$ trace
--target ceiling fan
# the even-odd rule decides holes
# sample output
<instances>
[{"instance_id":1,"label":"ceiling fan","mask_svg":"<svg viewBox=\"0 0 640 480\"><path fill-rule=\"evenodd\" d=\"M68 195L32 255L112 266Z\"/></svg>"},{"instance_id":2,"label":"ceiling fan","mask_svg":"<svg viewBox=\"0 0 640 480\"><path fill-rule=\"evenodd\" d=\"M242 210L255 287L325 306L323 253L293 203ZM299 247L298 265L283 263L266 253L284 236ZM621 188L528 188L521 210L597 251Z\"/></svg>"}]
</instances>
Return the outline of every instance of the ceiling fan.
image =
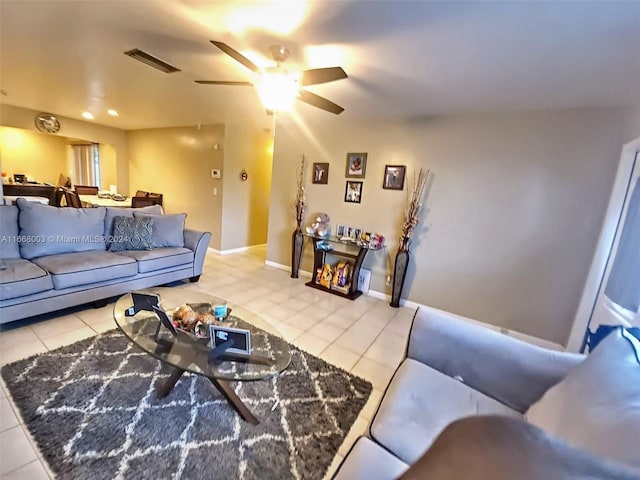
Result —
<instances>
[{"instance_id":1,"label":"ceiling fan","mask_svg":"<svg viewBox=\"0 0 640 480\"><path fill-rule=\"evenodd\" d=\"M270 47L271 54L277 65L262 70L249 59L225 43L211 40L212 44L253 72L260 76L255 83L238 81L218 81L198 80L194 81L199 84L214 85L241 86L255 86L268 113L289 108L295 99L334 114L339 114L343 112L344 108L322 97L301 88L305 86L319 84L347 78L345 71L340 67L333 67L303 70L298 73L288 71L280 65L287 60L290 51L283 46L275 45Z\"/></svg>"}]
</instances>

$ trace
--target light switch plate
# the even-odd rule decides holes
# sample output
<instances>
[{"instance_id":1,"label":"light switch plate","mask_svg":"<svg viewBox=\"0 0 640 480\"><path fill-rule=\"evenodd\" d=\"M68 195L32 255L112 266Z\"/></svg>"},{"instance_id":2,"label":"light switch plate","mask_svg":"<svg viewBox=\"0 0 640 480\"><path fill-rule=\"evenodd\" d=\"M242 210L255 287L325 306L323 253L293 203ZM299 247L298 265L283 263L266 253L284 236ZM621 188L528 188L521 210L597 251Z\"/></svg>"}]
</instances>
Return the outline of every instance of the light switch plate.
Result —
<instances>
[{"instance_id":1,"label":"light switch plate","mask_svg":"<svg viewBox=\"0 0 640 480\"><path fill-rule=\"evenodd\" d=\"M219 169L212 169L211 172L211 178L218 179L222 178L221 177L221 170Z\"/></svg>"}]
</instances>

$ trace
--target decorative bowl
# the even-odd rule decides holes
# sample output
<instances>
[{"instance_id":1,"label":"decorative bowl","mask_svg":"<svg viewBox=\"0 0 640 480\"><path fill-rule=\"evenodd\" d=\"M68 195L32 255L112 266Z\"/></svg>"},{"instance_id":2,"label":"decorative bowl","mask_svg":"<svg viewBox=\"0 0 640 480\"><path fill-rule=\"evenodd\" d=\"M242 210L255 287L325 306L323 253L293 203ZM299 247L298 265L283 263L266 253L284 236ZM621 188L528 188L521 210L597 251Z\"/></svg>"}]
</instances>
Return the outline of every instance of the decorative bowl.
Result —
<instances>
[{"instance_id":1,"label":"decorative bowl","mask_svg":"<svg viewBox=\"0 0 640 480\"><path fill-rule=\"evenodd\" d=\"M187 303L177 307L172 315L172 321L174 326L179 333L187 337L193 341L203 340L208 341L209 337L209 330L208 325L213 323L218 324L221 320L213 318L214 309L212 304L208 303ZM190 307L196 314L209 317L201 321L197 321L193 328L187 328L180 320L176 318L175 313L177 310L185 306ZM222 321L229 317L231 310L229 307L227 310L227 314L222 320Z\"/></svg>"}]
</instances>

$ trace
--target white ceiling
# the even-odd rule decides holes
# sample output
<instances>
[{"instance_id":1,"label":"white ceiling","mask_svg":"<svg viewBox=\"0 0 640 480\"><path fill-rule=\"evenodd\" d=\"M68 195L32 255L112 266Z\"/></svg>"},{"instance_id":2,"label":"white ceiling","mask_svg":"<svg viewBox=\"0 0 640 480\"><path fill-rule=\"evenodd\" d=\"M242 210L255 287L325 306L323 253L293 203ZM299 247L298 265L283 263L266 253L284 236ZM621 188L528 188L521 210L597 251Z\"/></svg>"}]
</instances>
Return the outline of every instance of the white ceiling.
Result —
<instances>
[{"instance_id":1,"label":"white ceiling","mask_svg":"<svg viewBox=\"0 0 640 480\"><path fill-rule=\"evenodd\" d=\"M398 1L248 2L152 1L22 1L0 0L0 87L4 92L0 102L75 118L87 109L96 115L94 122L127 129L242 121L269 126L272 120L266 116L253 87L198 86L193 79L252 81L252 74L210 44L209 39L223 41L244 53L261 66L269 64L268 46L281 42L293 52L287 64L290 70L341 65L351 78L308 89L345 107L345 117L410 118L446 113L593 106L640 105L640 2L402 2ZM122 54L136 46L180 68L182 72L166 75ZM305 115L332 115L298 102L295 112ZM106 108L115 108L122 114L117 118L107 117Z\"/></svg>"}]
</instances>

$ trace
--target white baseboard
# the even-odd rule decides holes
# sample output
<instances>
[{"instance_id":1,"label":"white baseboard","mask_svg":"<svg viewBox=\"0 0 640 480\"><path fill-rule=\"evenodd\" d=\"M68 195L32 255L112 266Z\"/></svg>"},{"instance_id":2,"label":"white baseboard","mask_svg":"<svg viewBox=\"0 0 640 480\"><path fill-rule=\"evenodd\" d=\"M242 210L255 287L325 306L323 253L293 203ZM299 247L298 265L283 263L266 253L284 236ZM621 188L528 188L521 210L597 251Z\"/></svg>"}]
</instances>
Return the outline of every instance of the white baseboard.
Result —
<instances>
[{"instance_id":1,"label":"white baseboard","mask_svg":"<svg viewBox=\"0 0 640 480\"><path fill-rule=\"evenodd\" d=\"M390 302L391 300L391 295L383 292L373 290L369 290L368 295L369 296ZM400 306L402 307L413 308L417 308L423 305L406 299L400 299Z\"/></svg>"},{"instance_id":2,"label":"white baseboard","mask_svg":"<svg viewBox=\"0 0 640 480\"><path fill-rule=\"evenodd\" d=\"M500 332L526 342L532 344L546 348L561 351L565 350L563 346L543 339L501 327L483 322L473 319L467 319L486 328ZM370 289L367 295L387 302L391 301L391 295L386 293ZM420 307L433 308L426 305L409 300L401 299L400 306L415 309ZM282 270L290 271L292 266L282 264L265 259L265 265ZM300 270L300 276L307 278L311 278L311 272Z\"/></svg>"},{"instance_id":3,"label":"white baseboard","mask_svg":"<svg viewBox=\"0 0 640 480\"><path fill-rule=\"evenodd\" d=\"M208 251L218 255L225 255L239 253L249 251L249 250L266 246L266 244L259 244L250 246L234 248L235 249L219 250L208 246Z\"/></svg>"},{"instance_id":4,"label":"white baseboard","mask_svg":"<svg viewBox=\"0 0 640 480\"><path fill-rule=\"evenodd\" d=\"M559 344L536 337L483 322L473 319L467 319L479 325L492 330L498 331L504 334L535 345L554 350L565 350L564 347ZM413 301L401 299L400 302L400 306L415 309L419 307L432 308L427 305L421 304ZM370 290L368 294L369 296L389 302L391 299L391 295L381 292L373 290Z\"/></svg>"},{"instance_id":5,"label":"white baseboard","mask_svg":"<svg viewBox=\"0 0 640 480\"><path fill-rule=\"evenodd\" d=\"M291 266L282 264L268 260L265 260L265 265L281 270L287 271L291 272ZM311 272L303 270L299 270L299 275L304 277L307 278L311 278L312 276Z\"/></svg>"},{"instance_id":6,"label":"white baseboard","mask_svg":"<svg viewBox=\"0 0 640 480\"><path fill-rule=\"evenodd\" d=\"M285 270L286 271L290 270L291 267L287 265L282 264L268 260L265 260L265 265L281 270Z\"/></svg>"}]
</instances>

